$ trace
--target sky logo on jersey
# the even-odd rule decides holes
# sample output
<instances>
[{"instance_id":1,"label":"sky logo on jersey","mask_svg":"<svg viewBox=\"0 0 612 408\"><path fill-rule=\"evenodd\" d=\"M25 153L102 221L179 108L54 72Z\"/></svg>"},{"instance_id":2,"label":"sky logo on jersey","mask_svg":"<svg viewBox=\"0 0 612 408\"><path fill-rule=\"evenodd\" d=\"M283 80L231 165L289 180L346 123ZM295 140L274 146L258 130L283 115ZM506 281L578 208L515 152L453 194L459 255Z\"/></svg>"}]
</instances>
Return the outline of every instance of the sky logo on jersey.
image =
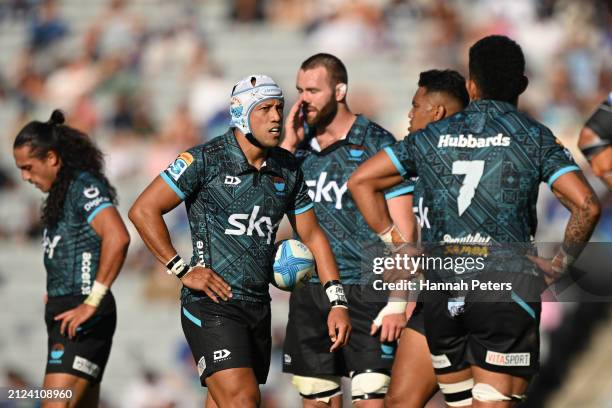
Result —
<instances>
[{"instance_id":1,"label":"sky logo on jersey","mask_svg":"<svg viewBox=\"0 0 612 408\"><path fill-rule=\"evenodd\" d=\"M273 179L274 186L277 192L277 195L284 195L285 186L285 182L283 178L282 177L274 176ZM283 194L278 194L281 193Z\"/></svg>"},{"instance_id":2,"label":"sky logo on jersey","mask_svg":"<svg viewBox=\"0 0 612 408\"><path fill-rule=\"evenodd\" d=\"M53 259L54 254L54 250L61 239L61 236L59 235L54 236L53 239L50 239L47 234L47 229L45 229L43 233L43 247L44 253L46 253L48 257L48 259Z\"/></svg>"},{"instance_id":3,"label":"sky logo on jersey","mask_svg":"<svg viewBox=\"0 0 612 408\"><path fill-rule=\"evenodd\" d=\"M360 161L365 151L365 150L364 146L356 145L351 145L349 149L349 151L350 155L349 160L356 161Z\"/></svg>"},{"instance_id":4,"label":"sky logo on jersey","mask_svg":"<svg viewBox=\"0 0 612 408\"><path fill-rule=\"evenodd\" d=\"M178 157L168 168L167 170L171 177L176 181L177 181L187 168L192 164L193 160L193 156L188 152L182 152Z\"/></svg>"},{"instance_id":5,"label":"sky logo on jersey","mask_svg":"<svg viewBox=\"0 0 612 408\"><path fill-rule=\"evenodd\" d=\"M229 216L228 223L235 228L231 229L229 228L225 229L225 235L244 235L251 236L255 233L260 237L266 237L267 239L266 244L270 244L274 228L271 221L271 218L267 216L258 217L260 206L255 206L250 214L233 214ZM248 220L248 224L242 222Z\"/></svg>"},{"instance_id":6,"label":"sky logo on jersey","mask_svg":"<svg viewBox=\"0 0 612 408\"><path fill-rule=\"evenodd\" d=\"M316 203L321 201L330 202L335 202L335 209L342 209L342 198L347 190L347 183L345 182L340 186L334 181L326 182L327 172L322 172L317 180L306 180L306 185L309 187L308 194L312 201ZM333 190L334 196L332 199L331 193ZM314 187L315 189L310 189L310 187Z\"/></svg>"},{"instance_id":7,"label":"sky logo on jersey","mask_svg":"<svg viewBox=\"0 0 612 408\"><path fill-rule=\"evenodd\" d=\"M419 197L418 205L413 207L413 212L421 228L425 227L429 229L431 228L428 218L428 214L429 208L423 205L424 203L423 197Z\"/></svg>"}]
</instances>

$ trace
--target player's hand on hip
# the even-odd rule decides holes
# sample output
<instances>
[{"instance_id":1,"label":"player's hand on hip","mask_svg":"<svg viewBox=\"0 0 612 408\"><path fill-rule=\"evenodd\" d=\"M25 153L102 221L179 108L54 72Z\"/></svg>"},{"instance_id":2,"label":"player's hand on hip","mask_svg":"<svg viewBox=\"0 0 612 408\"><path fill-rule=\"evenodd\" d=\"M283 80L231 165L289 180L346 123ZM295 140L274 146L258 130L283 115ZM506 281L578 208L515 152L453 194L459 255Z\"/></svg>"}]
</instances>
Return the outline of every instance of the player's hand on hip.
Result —
<instances>
[{"instance_id":1,"label":"player's hand on hip","mask_svg":"<svg viewBox=\"0 0 612 408\"><path fill-rule=\"evenodd\" d=\"M218 296L219 297L227 302L232 296L230 285L226 282L216 273L212 269L197 265L192 268L192 270L181 278L183 285L194 290L203 291L210 299L219 304Z\"/></svg>"},{"instance_id":2,"label":"player's hand on hip","mask_svg":"<svg viewBox=\"0 0 612 408\"><path fill-rule=\"evenodd\" d=\"M544 278L547 285L550 285L561 277L561 274L555 271L553 267L552 259L546 259L541 257L526 255L544 274Z\"/></svg>"},{"instance_id":3,"label":"player's hand on hip","mask_svg":"<svg viewBox=\"0 0 612 408\"><path fill-rule=\"evenodd\" d=\"M405 328L407 319L406 318L406 313L405 312L401 313L397 313L385 315L382 319L382 324L379 326L372 322L370 335L375 335L380 329L380 342L391 342L395 341L399 339L401 335L401 331Z\"/></svg>"},{"instance_id":4,"label":"player's hand on hip","mask_svg":"<svg viewBox=\"0 0 612 408\"><path fill-rule=\"evenodd\" d=\"M329 312L327 321L329 337L333 343L329 352L333 352L338 349L345 346L349 340L351 332L351 327L348 310L343 307L333 307Z\"/></svg>"},{"instance_id":5,"label":"player's hand on hip","mask_svg":"<svg viewBox=\"0 0 612 408\"><path fill-rule=\"evenodd\" d=\"M75 338L78 327L92 317L96 311L96 307L83 303L72 309L66 311L54 317L55 321L61 320L60 331L61 335L64 335L66 331L70 339Z\"/></svg>"},{"instance_id":6,"label":"player's hand on hip","mask_svg":"<svg viewBox=\"0 0 612 408\"><path fill-rule=\"evenodd\" d=\"M305 138L304 123L304 116L302 108L303 103L300 97L298 100L293 104L285 121L284 128L284 139L280 146L294 153L296 146Z\"/></svg>"}]
</instances>

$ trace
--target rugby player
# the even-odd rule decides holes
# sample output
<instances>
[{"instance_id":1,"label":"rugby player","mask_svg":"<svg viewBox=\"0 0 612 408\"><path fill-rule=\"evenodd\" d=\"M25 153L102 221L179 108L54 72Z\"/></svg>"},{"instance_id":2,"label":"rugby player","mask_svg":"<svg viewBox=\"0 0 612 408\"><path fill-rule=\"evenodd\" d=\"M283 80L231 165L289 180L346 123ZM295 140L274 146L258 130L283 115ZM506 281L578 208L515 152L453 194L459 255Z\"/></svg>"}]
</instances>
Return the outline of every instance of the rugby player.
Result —
<instances>
[{"instance_id":1,"label":"rugby player","mask_svg":"<svg viewBox=\"0 0 612 408\"><path fill-rule=\"evenodd\" d=\"M223 135L183 153L147 187L134 204L129 215L149 249L182 283L182 327L198 367L202 386L208 387L207 407L257 407L261 400L258 384L265 383L270 365L271 341L269 283L271 279L275 236L282 217L286 214L303 243L313 252L318 270L327 295L326 314L327 351L332 352L347 343L350 332L347 304L329 242L317 222L302 173L294 156L279 147L283 117L283 92L272 79L263 75L251 75L239 81L232 89L230 108L231 120L230 129ZM191 261L184 261L173 247L163 215L185 200L194 250Z\"/></svg>"},{"instance_id":2,"label":"rugby player","mask_svg":"<svg viewBox=\"0 0 612 408\"><path fill-rule=\"evenodd\" d=\"M45 317L48 335L48 353L43 388L72 389L72 398L68 401L45 401L42 407L98 407L100 384L109 355L116 324L115 300L109 289L118 274L125 259L130 237L116 208L116 192L103 173L103 154L82 132L63 124L65 116L56 109L48 122L31 121L17 134L14 144L14 159L23 179L47 194L42 211L44 262L47 273L47 287Z\"/></svg>"},{"instance_id":3,"label":"rugby player","mask_svg":"<svg viewBox=\"0 0 612 408\"><path fill-rule=\"evenodd\" d=\"M418 303L402 333L393 365L390 385L385 400L385 407L397 407L422 408L436 391L438 387L426 341L422 309L422 303ZM454 70L431 70L420 73L417 90L412 98L412 107L409 113L410 123L408 138L414 133L424 128L430 123L446 118L464 109L470 101L463 76ZM414 191L408 198L416 216L420 228L430 229L429 216L429 209L424 199L417 179Z\"/></svg>"},{"instance_id":4,"label":"rugby player","mask_svg":"<svg viewBox=\"0 0 612 408\"><path fill-rule=\"evenodd\" d=\"M569 153L545 126L517 110L518 98L529 82L524 74L525 60L520 46L506 36L489 36L478 41L470 49L468 91L471 102L463 112L431 124L364 163L349 180L349 189L369 225L387 241L398 242L396 230L385 203L383 190L401 181L403 176L418 176L430 211L431 230L423 230L424 241L429 243L478 241L477 235L496 243L530 243L535 232L537 221L535 207L539 183L546 181L557 197L571 212L561 248L552 260L532 257L540 272L523 256L516 254L502 263L487 265L491 270L502 269L501 279L512 282L513 291L495 292L496 303L478 302L488 294L472 290L459 297L453 292L426 292L424 302L426 336L438 382L449 406L500 407L508 407L523 399L529 379L538 371L540 295L545 281L550 282L565 274L590 237L600 213L598 200Z\"/></svg>"},{"instance_id":5,"label":"rugby player","mask_svg":"<svg viewBox=\"0 0 612 408\"><path fill-rule=\"evenodd\" d=\"M377 242L377 238L364 221L347 190L347 179L358 166L381 149L394 143L396 139L380 126L363 116L352 113L346 102L348 81L346 68L338 58L329 54L320 53L307 58L298 70L296 85L299 97L292 108L285 124L285 137L281 146L296 154L301 165L318 220L329 239L340 270L340 279L345 285L346 296L351 306L350 315L353 330L351 341L341 353L329 354L326 348L327 337L325 325L326 297L320 283L320 277L315 274L305 287L291 294L289 318L285 340L283 371L294 374L292 381L302 397L304 406L341 406L341 377L349 375L352 379L352 401L359 407L381 407L390 379L390 371L397 339L406 321L406 302L390 302L378 319L377 327L371 327L386 302L374 302L375 298L362 294L361 273L364 244ZM414 188L405 183L388 191L386 195L394 221L408 238L412 236L415 225L407 195ZM379 338L373 335L380 329Z\"/></svg>"},{"instance_id":6,"label":"rugby player","mask_svg":"<svg viewBox=\"0 0 612 408\"><path fill-rule=\"evenodd\" d=\"M608 188L612 189L612 92L610 92L607 99L598 108L592 116L588 119L580 133L578 145L584 155L589 161L594 172L603 182L607 184Z\"/></svg>"}]
</instances>

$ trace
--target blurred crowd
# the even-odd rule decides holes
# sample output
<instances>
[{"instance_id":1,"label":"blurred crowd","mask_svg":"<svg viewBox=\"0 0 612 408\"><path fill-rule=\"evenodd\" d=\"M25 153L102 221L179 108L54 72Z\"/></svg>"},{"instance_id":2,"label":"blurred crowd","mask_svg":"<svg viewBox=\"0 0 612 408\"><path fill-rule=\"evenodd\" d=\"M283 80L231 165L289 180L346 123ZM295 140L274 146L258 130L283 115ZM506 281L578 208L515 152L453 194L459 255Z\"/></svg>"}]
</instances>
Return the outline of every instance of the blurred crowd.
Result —
<instances>
[{"instance_id":1,"label":"blurred crowd","mask_svg":"<svg viewBox=\"0 0 612 408\"><path fill-rule=\"evenodd\" d=\"M41 196L22 184L12 162L12 141L18 129L31 119L46 120L54 107L64 109L68 124L95 138L107 155L107 175L118 188L123 209L130 205L138 192L183 149L208 140L224 131L228 123L229 90L235 78L228 77L226 68L216 57L224 45L223 32L249 27L269 32L270 43L261 47L274 48L276 36L288 30L299 32L305 48L330 52L342 58L382 56L400 67L400 72L415 73L408 67L453 68L467 74L467 53L469 45L482 36L499 32L514 38L525 50L530 87L520 101L520 108L550 127L573 152L582 165L585 161L574 147L581 125L612 88L612 12L606 0L271 0L183 0L172 2L160 0L5 0L0 2L0 40L3 50L14 50L0 66L0 112L4 127L0 141L0 241L29 242L40 240L39 212ZM141 243L134 241L123 273L140 274L147 280L144 296L153 300L177 300L177 285L164 275ZM545 199L541 208L540 239L558 241L568 213L553 199ZM355 91L349 100L353 109L380 120L389 109L379 91ZM153 386L164 380L159 374L143 368L143 376L130 389L125 400L136 401L149 389L162 394L167 387ZM184 213L177 210L170 219L172 235L182 237L182 247L189 251L188 230ZM553 305L543 318L543 331L551 332L560 325L561 306ZM594 240L610 241L612 237L611 219L609 210ZM207 7L221 10L221 19L207 27ZM388 79L416 89L417 75ZM284 328L275 327L275 353L280 353ZM405 128L391 122L381 123L402 139ZM405 118L412 93L402 96L406 106L394 107ZM2 33L7 31L21 33L13 40ZM124 406L174 406L170 403L155 405L129 404ZM163 402L165 397L151 394L152 401ZM287 75L293 79L297 64ZM249 50L256 59L259 50ZM611 206L609 194L604 205ZM603 195L602 185L594 182Z\"/></svg>"}]
</instances>

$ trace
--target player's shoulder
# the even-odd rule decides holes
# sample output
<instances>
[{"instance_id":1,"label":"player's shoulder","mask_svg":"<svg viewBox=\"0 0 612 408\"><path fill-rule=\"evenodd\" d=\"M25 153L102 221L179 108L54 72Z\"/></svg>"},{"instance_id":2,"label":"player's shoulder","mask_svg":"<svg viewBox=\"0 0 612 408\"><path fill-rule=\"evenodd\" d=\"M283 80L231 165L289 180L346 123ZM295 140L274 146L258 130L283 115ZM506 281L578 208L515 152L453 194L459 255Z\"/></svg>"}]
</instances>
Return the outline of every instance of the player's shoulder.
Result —
<instances>
[{"instance_id":1,"label":"player's shoulder","mask_svg":"<svg viewBox=\"0 0 612 408\"><path fill-rule=\"evenodd\" d=\"M364 116L360 115L357 120L357 125L363 129L363 134L362 145L369 145L374 146L378 151L380 147L395 143L397 140L392 133L376 122Z\"/></svg>"},{"instance_id":2,"label":"player's shoulder","mask_svg":"<svg viewBox=\"0 0 612 408\"><path fill-rule=\"evenodd\" d=\"M517 110L506 113L506 115L510 115L514 117L515 121L520 122L520 128L524 129L528 132L531 137L555 137L551 129L539 121L530 116L527 112Z\"/></svg>"},{"instance_id":3,"label":"player's shoulder","mask_svg":"<svg viewBox=\"0 0 612 408\"><path fill-rule=\"evenodd\" d=\"M287 171L294 172L299 169L299 162L296 157L292 153L285 149L280 147L274 147L269 150L268 156L269 160L273 160L275 164L282 169Z\"/></svg>"},{"instance_id":4,"label":"player's shoulder","mask_svg":"<svg viewBox=\"0 0 612 408\"><path fill-rule=\"evenodd\" d=\"M98 176L88 171L80 171L76 173L69 187L68 192L72 198L76 198L82 195L87 199L95 198L102 193L103 195L107 189L106 183Z\"/></svg>"}]
</instances>

